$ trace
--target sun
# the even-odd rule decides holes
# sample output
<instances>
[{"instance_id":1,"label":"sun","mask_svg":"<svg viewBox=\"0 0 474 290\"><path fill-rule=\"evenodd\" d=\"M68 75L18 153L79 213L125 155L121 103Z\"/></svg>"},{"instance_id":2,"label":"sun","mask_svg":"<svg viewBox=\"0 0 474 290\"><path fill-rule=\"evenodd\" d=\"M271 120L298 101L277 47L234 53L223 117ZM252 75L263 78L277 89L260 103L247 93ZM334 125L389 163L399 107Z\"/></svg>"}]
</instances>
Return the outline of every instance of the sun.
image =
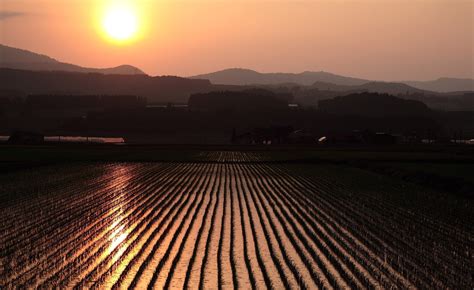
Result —
<instances>
[{"instance_id":1,"label":"sun","mask_svg":"<svg viewBox=\"0 0 474 290\"><path fill-rule=\"evenodd\" d=\"M138 19L137 14L132 7L122 6L115 6L107 8L103 16L102 23L102 27L104 32L108 38L116 42L123 43L132 40L137 36L139 27L139 23Z\"/></svg>"}]
</instances>

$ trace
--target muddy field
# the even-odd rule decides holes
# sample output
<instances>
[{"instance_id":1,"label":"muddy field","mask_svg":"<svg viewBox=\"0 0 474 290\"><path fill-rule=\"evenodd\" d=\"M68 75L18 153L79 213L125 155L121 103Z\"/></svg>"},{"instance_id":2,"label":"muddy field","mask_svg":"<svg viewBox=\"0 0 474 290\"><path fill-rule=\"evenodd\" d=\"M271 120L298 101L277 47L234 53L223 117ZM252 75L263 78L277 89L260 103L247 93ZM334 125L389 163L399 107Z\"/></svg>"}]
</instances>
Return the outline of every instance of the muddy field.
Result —
<instances>
[{"instance_id":1,"label":"muddy field","mask_svg":"<svg viewBox=\"0 0 474 290\"><path fill-rule=\"evenodd\" d=\"M202 153L210 162L152 163L84 163L46 166L31 170L17 171L0 176L1 220L0 235L0 288L35 287L138 288L203 288L207 289L254 288L294 289L339 288L471 288L474 284L472 273L474 258L473 204L471 200L459 200L446 194L358 169L335 165L279 164L259 159L258 154L229 153Z\"/></svg>"}]
</instances>

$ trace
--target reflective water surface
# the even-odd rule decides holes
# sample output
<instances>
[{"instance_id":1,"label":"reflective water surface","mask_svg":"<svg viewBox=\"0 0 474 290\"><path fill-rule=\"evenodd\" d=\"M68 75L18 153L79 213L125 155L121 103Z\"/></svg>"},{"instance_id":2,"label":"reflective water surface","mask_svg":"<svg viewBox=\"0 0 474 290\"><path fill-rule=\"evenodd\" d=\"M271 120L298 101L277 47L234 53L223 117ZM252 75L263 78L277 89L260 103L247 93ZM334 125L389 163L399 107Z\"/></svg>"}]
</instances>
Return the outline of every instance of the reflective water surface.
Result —
<instances>
[{"instance_id":1,"label":"reflective water surface","mask_svg":"<svg viewBox=\"0 0 474 290\"><path fill-rule=\"evenodd\" d=\"M468 239L471 234L460 225L445 226L425 213L408 213L391 196L401 189L400 185L387 183L383 191L375 191L366 186L358 186L354 179L332 167L315 166L317 174L309 175L303 165L282 165L251 162L247 163L128 163L63 165L25 173L16 173L2 180L1 197L11 196L9 202L4 204L1 212L0 263L3 267L0 276L0 288L68 288L73 287L112 288L145 287L178 289L185 288L253 288L336 288L399 287L456 288L469 278L469 259L458 254L460 250L469 250ZM350 174L359 174L356 181L370 183L372 177L352 170ZM437 243L436 254L428 247L411 246ZM403 191L414 192L418 189L404 186ZM440 261L446 265L445 271L439 272ZM457 277L464 274L468 277L461 281ZM401 226L410 222L411 227Z\"/></svg>"}]
</instances>

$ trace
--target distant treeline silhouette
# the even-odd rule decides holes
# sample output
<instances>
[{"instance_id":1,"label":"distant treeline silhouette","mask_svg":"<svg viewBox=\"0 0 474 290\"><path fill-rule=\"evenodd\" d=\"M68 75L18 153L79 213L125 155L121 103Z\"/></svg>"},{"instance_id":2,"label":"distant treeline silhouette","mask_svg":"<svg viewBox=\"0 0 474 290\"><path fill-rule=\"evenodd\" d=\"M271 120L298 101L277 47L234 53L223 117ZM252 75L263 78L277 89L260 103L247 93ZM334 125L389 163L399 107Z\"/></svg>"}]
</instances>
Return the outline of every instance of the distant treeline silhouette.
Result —
<instances>
[{"instance_id":1,"label":"distant treeline silhouette","mask_svg":"<svg viewBox=\"0 0 474 290\"><path fill-rule=\"evenodd\" d=\"M19 95L24 97L29 94L110 95L139 95L147 98L150 103L187 103L190 95L220 91L240 91L253 88L262 88L278 94L283 93L294 95L294 102L306 107L316 107L319 100L327 99L352 93L366 91L391 94L401 98L421 101L432 109L448 111L474 110L474 92L436 93L415 89L403 84L375 82L357 86L344 86L327 83L315 83L309 86L294 84L256 85L239 86L233 85L220 85L212 84L208 79L191 79L169 76L153 77L145 75L105 75L97 73L47 72L38 72L14 69L0 68L0 95L4 92L11 92L11 95Z\"/></svg>"},{"instance_id":2,"label":"distant treeline silhouette","mask_svg":"<svg viewBox=\"0 0 474 290\"><path fill-rule=\"evenodd\" d=\"M32 108L43 108L47 109L60 108L78 109L85 108L104 108L106 109L113 108L132 109L145 107L147 102L146 98L132 95L28 95L25 102L27 107Z\"/></svg>"},{"instance_id":3,"label":"distant treeline silhouette","mask_svg":"<svg viewBox=\"0 0 474 290\"><path fill-rule=\"evenodd\" d=\"M46 135L111 136L123 136L141 142L210 144L231 142L251 144L257 144L269 141L273 144L292 142L317 142L320 137L327 136L329 140L352 140L355 132L387 133L368 135L377 139L363 142L377 143L383 138L392 138L388 135L406 136L408 140L437 139L474 139L474 114L470 112L447 112L431 111L422 103L382 94L366 93L351 94L328 101L323 101L320 108L299 106L290 108L291 95L283 91L279 94L266 90L226 91L217 91L209 93L192 95L188 106L144 106L144 99L131 95L31 95L25 98L14 98L0 105L0 132L7 135L16 130L40 132ZM274 128L292 128L294 132L284 131Z\"/></svg>"},{"instance_id":4,"label":"distant treeline silhouette","mask_svg":"<svg viewBox=\"0 0 474 290\"><path fill-rule=\"evenodd\" d=\"M179 77L169 76L152 77L145 75L107 75L96 73L52 72L38 72L12 69L0 68L0 87L2 91L13 91L21 93L25 96L29 94L49 94L72 95L137 95L145 97L151 102L186 102L190 94L195 93L212 91L213 87L208 80L188 79Z\"/></svg>"},{"instance_id":5,"label":"distant treeline silhouette","mask_svg":"<svg viewBox=\"0 0 474 290\"><path fill-rule=\"evenodd\" d=\"M319 101L319 110L322 112L341 115L354 115L375 117L394 116L422 116L430 114L432 111L423 103L419 101L403 99L386 94L368 93L359 93L345 96L339 96L332 99L322 100Z\"/></svg>"},{"instance_id":6,"label":"distant treeline silhouette","mask_svg":"<svg viewBox=\"0 0 474 290\"><path fill-rule=\"evenodd\" d=\"M221 110L244 111L261 111L286 109L289 103L294 97L290 94L279 94L263 89L247 89L249 90L237 91L220 91L191 95L188 104L190 109L207 110L212 111Z\"/></svg>"}]
</instances>

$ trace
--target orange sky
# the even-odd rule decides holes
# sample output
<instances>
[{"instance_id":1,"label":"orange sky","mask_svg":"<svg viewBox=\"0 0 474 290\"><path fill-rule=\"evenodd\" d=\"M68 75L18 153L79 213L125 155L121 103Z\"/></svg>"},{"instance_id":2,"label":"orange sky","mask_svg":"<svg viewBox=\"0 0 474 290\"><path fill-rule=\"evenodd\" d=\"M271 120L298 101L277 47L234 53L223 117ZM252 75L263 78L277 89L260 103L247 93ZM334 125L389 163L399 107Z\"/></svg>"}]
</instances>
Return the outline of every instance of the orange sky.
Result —
<instances>
[{"instance_id":1,"label":"orange sky","mask_svg":"<svg viewBox=\"0 0 474 290\"><path fill-rule=\"evenodd\" d=\"M444 0L317 0L311 1L281 0L0 0L0 43L45 54L62 61L90 67L107 67L125 64L134 65L153 75L165 74L187 76L232 67L244 67L266 72L298 72L308 70L322 70L345 75L378 80L426 80L444 76L457 77L474 77L474 1ZM143 35L132 43L118 45L106 40L100 32L97 23L104 8L111 1L131 1L139 13Z\"/></svg>"}]
</instances>

